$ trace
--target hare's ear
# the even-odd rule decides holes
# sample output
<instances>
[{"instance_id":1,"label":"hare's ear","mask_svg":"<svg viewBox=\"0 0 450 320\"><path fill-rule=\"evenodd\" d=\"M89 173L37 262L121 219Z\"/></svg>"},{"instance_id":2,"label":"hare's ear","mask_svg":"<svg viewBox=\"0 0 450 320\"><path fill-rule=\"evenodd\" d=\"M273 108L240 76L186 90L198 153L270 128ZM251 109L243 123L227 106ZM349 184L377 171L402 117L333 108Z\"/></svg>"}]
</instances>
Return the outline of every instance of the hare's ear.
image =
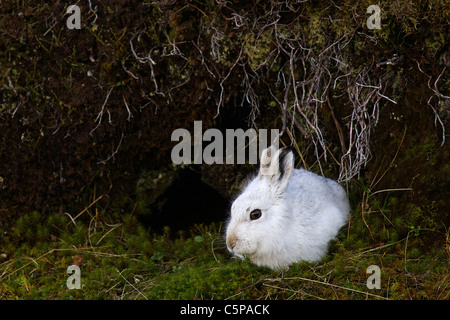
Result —
<instances>
[{"instance_id":1,"label":"hare's ear","mask_svg":"<svg viewBox=\"0 0 450 320\"><path fill-rule=\"evenodd\" d=\"M279 192L284 192L291 177L294 169L294 158L292 150L289 148L283 148L278 151L277 157L278 155L278 173L276 176L276 182L277 188Z\"/></svg>"},{"instance_id":2,"label":"hare's ear","mask_svg":"<svg viewBox=\"0 0 450 320\"><path fill-rule=\"evenodd\" d=\"M261 157L261 162L259 174L259 179L267 178L276 188L278 192L283 192L286 188L288 182L292 174L294 167L294 159L293 155L292 150L288 148L284 148L277 150L272 146L263 151Z\"/></svg>"},{"instance_id":3,"label":"hare's ear","mask_svg":"<svg viewBox=\"0 0 450 320\"><path fill-rule=\"evenodd\" d=\"M280 180L289 180L293 172L294 166L294 158L293 153L291 148L283 148L279 150L279 168L280 174L278 178Z\"/></svg>"},{"instance_id":4,"label":"hare's ear","mask_svg":"<svg viewBox=\"0 0 450 320\"><path fill-rule=\"evenodd\" d=\"M275 154L278 150L272 145L268 148L263 150L260 159L260 164L259 177L261 178L267 176L271 176L275 174L274 169L274 162Z\"/></svg>"}]
</instances>

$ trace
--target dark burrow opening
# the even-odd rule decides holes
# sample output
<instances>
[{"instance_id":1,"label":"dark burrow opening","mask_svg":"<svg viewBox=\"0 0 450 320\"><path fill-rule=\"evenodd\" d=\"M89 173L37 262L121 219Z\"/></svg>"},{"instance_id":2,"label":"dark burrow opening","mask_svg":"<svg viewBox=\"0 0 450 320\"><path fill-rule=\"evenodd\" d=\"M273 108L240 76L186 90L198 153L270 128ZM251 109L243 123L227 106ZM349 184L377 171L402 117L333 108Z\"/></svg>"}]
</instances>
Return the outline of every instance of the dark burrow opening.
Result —
<instances>
[{"instance_id":1,"label":"dark burrow opening","mask_svg":"<svg viewBox=\"0 0 450 320\"><path fill-rule=\"evenodd\" d=\"M214 222L219 223L226 220L230 206L230 201L224 197L212 187L202 181L200 171L190 167L181 170L177 173L172 182L162 194L158 196L154 202L148 206L148 212L141 214L139 218L140 222L152 232L159 233L163 233L165 227L169 227L171 235L175 235L179 231L187 231L192 228L195 224L201 224L208 225Z\"/></svg>"}]
</instances>

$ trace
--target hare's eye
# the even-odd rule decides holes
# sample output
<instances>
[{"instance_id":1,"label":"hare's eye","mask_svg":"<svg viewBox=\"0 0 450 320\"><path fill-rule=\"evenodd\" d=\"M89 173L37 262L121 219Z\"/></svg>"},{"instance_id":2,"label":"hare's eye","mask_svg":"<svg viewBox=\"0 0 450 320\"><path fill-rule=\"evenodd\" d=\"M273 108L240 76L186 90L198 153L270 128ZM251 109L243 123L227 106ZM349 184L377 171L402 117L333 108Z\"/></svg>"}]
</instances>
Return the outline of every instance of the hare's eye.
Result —
<instances>
[{"instance_id":1,"label":"hare's eye","mask_svg":"<svg viewBox=\"0 0 450 320\"><path fill-rule=\"evenodd\" d=\"M250 219L252 220L256 220L260 218L262 214L260 209L257 209L253 210L250 214Z\"/></svg>"}]
</instances>

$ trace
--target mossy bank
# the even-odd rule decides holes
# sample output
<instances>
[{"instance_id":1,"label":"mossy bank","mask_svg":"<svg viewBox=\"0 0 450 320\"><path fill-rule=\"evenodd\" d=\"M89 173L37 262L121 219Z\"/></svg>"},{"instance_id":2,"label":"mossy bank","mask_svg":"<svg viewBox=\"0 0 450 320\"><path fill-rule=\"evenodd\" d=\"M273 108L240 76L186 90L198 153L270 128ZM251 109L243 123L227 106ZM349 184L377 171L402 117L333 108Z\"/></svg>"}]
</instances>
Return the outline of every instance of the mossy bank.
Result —
<instances>
[{"instance_id":1,"label":"mossy bank","mask_svg":"<svg viewBox=\"0 0 450 320\"><path fill-rule=\"evenodd\" d=\"M389 213L377 212L378 203L370 203L375 210L363 217L361 209L353 213L349 224L330 245L330 254L317 263L295 263L288 271L277 273L265 268L259 268L247 261L233 259L227 251L224 242L222 224L198 225L187 231L181 231L174 238L166 228L164 234L152 234L140 224L133 212L118 215L92 207L76 219L67 215L53 214L43 221L37 212L19 218L12 230L1 230L0 259L0 299L444 299L450 299L449 263L450 253L450 235L428 229L412 228L400 220L387 221ZM70 276L66 269L74 263L80 267L81 289L68 289L67 282ZM372 265L379 266L381 289L369 289L367 268ZM434 232L439 244L431 248L424 244L420 237Z\"/></svg>"}]
</instances>

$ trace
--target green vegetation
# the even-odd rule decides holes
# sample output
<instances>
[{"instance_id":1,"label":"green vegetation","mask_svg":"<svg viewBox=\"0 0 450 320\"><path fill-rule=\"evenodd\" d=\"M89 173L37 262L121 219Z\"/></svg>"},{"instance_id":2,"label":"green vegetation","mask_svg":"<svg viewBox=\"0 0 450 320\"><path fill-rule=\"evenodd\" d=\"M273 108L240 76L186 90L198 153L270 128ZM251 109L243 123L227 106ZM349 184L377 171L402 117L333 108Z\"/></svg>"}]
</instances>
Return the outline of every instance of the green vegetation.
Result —
<instances>
[{"instance_id":1,"label":"green vegetation","mask_svg":"<svg viewBox=\"0 0 450 320\"><path fill-rule=\"evenodd\" d=\"M393 217L390 208L396 202L395 198L389 198L384 203L376 201L374 195L369 202L360 202L352 213L350 224L340 232L337 240L331 243L330 254L318 263L295 263L288 271L277 273L265 268L259 268L249 262L232 259L226 249L223 238L224 229L222 223L205 226L196 226L173 237L167 228L163 235L152 234L141 225L133 212L120 215L92 206L75 219L67 214L51 214L44 221L36 211L17 220L12 230L1 230L0 261L0 299L450 299L449 263L450 253L450 242L449 233L443 234L437 231L408 225L399 217ZM81 256L81 290L67 290L67 267L78 261ZM381 289L368 289L366 269L371 265L378 265L381 270ZM422 236L433 232L438 245L427 247L422 240Z\"/></svg>"}]
</instances>

